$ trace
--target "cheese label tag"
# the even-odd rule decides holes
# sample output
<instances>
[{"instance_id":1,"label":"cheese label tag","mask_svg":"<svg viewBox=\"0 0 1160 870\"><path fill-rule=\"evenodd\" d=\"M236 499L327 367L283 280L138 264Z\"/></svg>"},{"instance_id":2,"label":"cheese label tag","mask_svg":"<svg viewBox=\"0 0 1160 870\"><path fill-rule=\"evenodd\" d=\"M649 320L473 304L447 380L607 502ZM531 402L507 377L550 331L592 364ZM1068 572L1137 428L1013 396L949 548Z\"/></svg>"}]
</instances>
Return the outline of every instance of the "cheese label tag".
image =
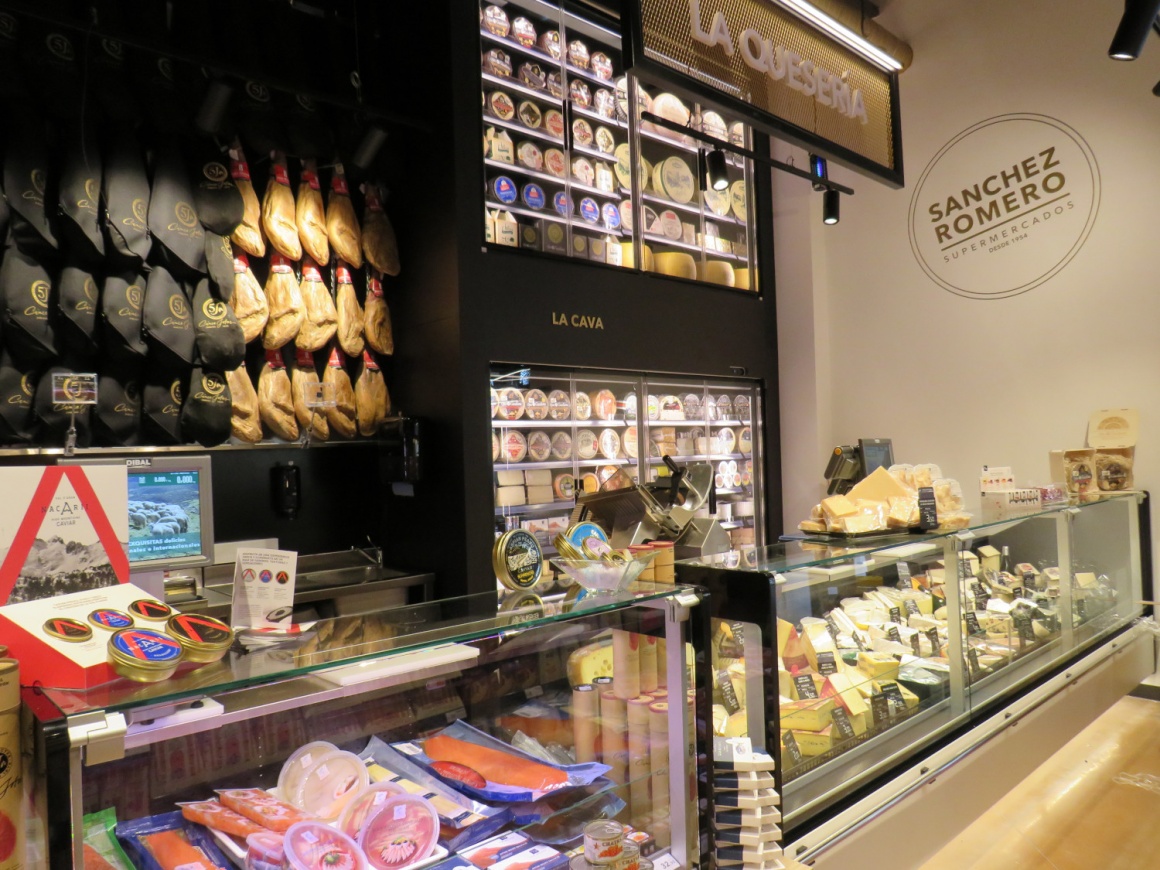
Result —
<instances>
[{"instance_id":1,"label":"cheese label tag","mask_svg":"<svg viewBox=\"0 0 1160 870\"><path fill-rule=\"evenodd\" d=\"M786 731L782 736L782 742L785 749L790 758L791 762L789 766L796 766L801 764L803 760L803 756L792 731Z\"/></svg>"},{"instance_id":2,"label":"cheese label tag","mask_svg":"<svg viewBox=\"0 0 1160 870\"><path fill-rule=\"evenodd\" d=\"M890 703L884 693L879 693L871 696L871 709L875 727L888 727L890 723L891 711Z\"/></svg>"},{"instance_id":3,"label":"cheese label tag","mask_svg":"<svg viewBox=\"0 0 1160 870\"><path fill-rule=\"evenodd\" d=\"M840 632L835 620L831 614L827 614L825 617L827 628L827 630L835 644L837 647ZM819 654L819 662L821 658L821 654Z\"/></svg>"},{"instance_id":4,"label":"cheese label tag","mask_svg":"<svg viewBox=\"0 0 1160 870\"><path fill-rule=\"evenodd\" d=\"M322 279L320 270L318 266L313 260L307 258L302 261L301 272L302 270L302 280L321 283Z\"/></svg>"},{"instance_id":5,"label":"cheese label tag","mask_svg":"<svg viewBox=\"0 0 1160 870\"><path fill-rule=\"evenodd\" d=\"M968 634L973 635L979 634L981 631L981 627L977 615L974 611L967 611L965 615L965 620L968 632Z\"/></svg>"},{"instance_id":6,"label":"cheese label tag","mask_svg":"<svg viewBox=\"0 0 1160 870\"><path fill-rule=\"evenodd\" d=\"M977 580L971 583L971 588L977 599L984 599L988 597L981 583Z\"/></svg>"},{"instance_id":7,"label":"cheese label tag","mask_svg":"<svg viewBox=\"0 0 1160 870\"><path fill-rule=\"evenodd\" d=\"M831 711L831 716L834 724L834 728L841 741L852 740L856 736L847 712L842 706L837 706Z\"/></svg>"},{"instance_id":8,"label":"cheese label tag","mask_svg":"<svg viewBox=\"0 0 1160 870\"><path fill-rule=\"evenodd\" d=\"M793 681L799 700L814 700L820 698L811 674L794 674Z\"/></svg>"},{"instance_id":9,"label":"cheese label tag","mask_svg":"<svg viewBox=\"0 0 1160 870\"><path fill-rule=\"evenodd\" d=\"M897 563L896 569L900 585L907 584L910 582L911 576L910 569L908 563L904 561L901 561Z\"/></svg>"},{"instance_id":10,"label":"cheese label tag","mask_svg":"<svg viewBox=\"0 0 1160 870\"><path fill-rule=\"evenodd\" d=\"M938 656L941 648L941 643L937 628L932 627L932 628L927 629L926 634L931 644L933 656Z\"/></svg>"},{"instance_id":11,"label":"cheese label tag","mask_svg":"<svg viewBox=\"0 0 1160 870\"><path fill-rule=\"evenodd\" d=\"M270 253L270 268L271 272L284 274L293 272L289 260L283 255L276 253Z\"/></svg>"},{"instance_id":12,"label":"cheese label tag","mask_svg":"<svg viewBox=\"0 0 1160 870\"><path fill-rule=\"evenodd\" d=\"M1014 620L1018 631L1021 647L1025 647L1034 643L1034 633L1031 618L1025 615L1015 616Z\"/></svg>"},{"instance_id":13,"label":"cheese label tag","mask_svg":"<svg viewBox=\"0 0 1160 870\"><path fill-rule=\"evenodd\" d=\"M937 506L933 487L920 487L918 493L920 520L919 527L924 530L936 529L938 525Z\"/></svg>"},{"instance_id":14,"label":"cheese label tag","mask_svg":"<svg viewBox=\"0 0 1160 870\"><path fill-rule=\"evenodd\" d=\"M968 648L968 662L971 673L977 676L981 674L982 670L979 660L978 651L973 647Z\"/></svg>"},{"instance_id":15,"label":"cheese label tag","mask_svg":"<svg viewBox=\"0 0 1160 870\"><path fill-rule=\"evenodd\" d=\"M889 609L889 621L895 623L901 624L902 620L900 607L894 606Z\"/></svg>"},{"instance_id":16,"label":"cheese label tag","mask_svg":"<svg viewBox=\"0 0 1160 870\"><path fill-rule=\"evenodd\" d=\"M920 610L915 599L908 598L904 600L903 605L908 616L915 616L920 615Z\"/></svg>"},{"instance_id":17,"label":"cheese label tag","mask_svg":"<svg viewBox=\"0 0 1160 870\"><path fill-rule=\"evenodd\" d=\"M919 636L916 632L910 636L910 639L913 653L916 657L921 655L921 650Z\"/></svg>"},{"instance_id":18,"label":"cheese label tag","mask_svg":"<svg viewBox=\"0 0 1160 870\"><path fill-rule=\"evenodd\" d=\"M901 643L901 636L898 626L893 624L888 627L887 632L888 637L892 642Z\"/></svg>"},{"instance_id":19,"label":"cheese label tag","mask_svg":"<svg viewBox=\"0 0 1160 870\"><path fill-rule=\"evenodd\" d=\"M716 675L717 682L720 689L724 705L728 713L732 715L740 711L741 707L732 683L732 680L727 670L719 670Z\"/></svg>"},{"instance_id":20,"label":"cheese label tag","mask_svg":"<svg viewBox=\"0 0 1160 870\"><path fill-rule=\"evenodd\" d=\"M825 677L837 673L837 666L834 653L830 651L826 651L817 653L818 672Z\"/></svg>"},{"instance_id":21,"label":"cheese label tag","mask_svg":"<svg viewBox=\"0 0 1160 870\"><path fill-rule=\"evenodd\" d=\"M353 280L351 271L349 265L343 261L338 261L336 268L336 280L338 284L344 284L353 285Z\"/></svg>"},{"instance_id":22,"label":"cheese label tag","mask_svg":"<svg viewBox=\"0 0 1160 870\"><path fill-rule=\"evenodd\" d=\"M884 695L891 707L894 715L902 714L906 712L906 703L899 687L896 683L891 682L882 685L882 694Z\"/></svg>"}]
</instances>

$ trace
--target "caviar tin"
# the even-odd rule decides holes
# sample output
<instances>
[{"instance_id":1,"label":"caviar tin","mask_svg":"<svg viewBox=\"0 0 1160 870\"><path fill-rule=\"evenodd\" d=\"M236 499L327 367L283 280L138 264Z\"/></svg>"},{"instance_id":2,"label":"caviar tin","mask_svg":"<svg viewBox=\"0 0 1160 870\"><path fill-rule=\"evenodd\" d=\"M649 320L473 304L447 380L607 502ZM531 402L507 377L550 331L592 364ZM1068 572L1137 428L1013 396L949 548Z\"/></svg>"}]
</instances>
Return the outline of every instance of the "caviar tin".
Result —
<instances>
[{"instance_id":1,"label":"caviar tin","mask_svg":"<svg viewBox=\"0 0 1160 870\"><path fill-rule=\"evenodd\" d=\"M604 819L591 822L585 826L583 839L584 857L590 864L611 865L623 854L625 843L625 827L616 821Z\"/></svg>"},{"instance_id":2,"label":"caviar tin","mask_svg":"<svg viewBox=\"0 0 1160 870\"><path fill-rule=\"evenodd\" d=\"M521 529L516 529L506 533L498 538L493 553L493 566L497 577L504 586L516 592L533 588L539 582L543 568L543 556L541 548L533 534Z\"/></svg>"},{"instance_id":3,"label":"caviar tin","mask_svg":"<svg viewBox=\"0 0 1160 870\"><path fill-rule=\"evenodd\" d=\"M183 657L182 645L174 638L155 630L139 628L127 628L115 632L108 641L108 661L118 675L139 682L154 682L166 679L175 672Z\"/></svg>"},{"instance_id":4,"label":"caviar tin","mask_svg":"<svg viewBox=\"0 0 1160 870\"><path fill-rule=\"evenodd\" d=\"M233 632L226 623L212 617L190 614L177 614L169 618L166 623L166 632L180 643L188 661L199 663L216 662L223 657L233 641Z\"/></svg>"},{"instance_id":5,"label":"caviar tin","mask_svg":"<svg viewBox=\"0 0 1160 870\"><path fill-rule=\"evenodd\" d=\"M56 617L48 620L41 626L44 633L56 639L71 642L83 642L92 638L93 632L90 626L78 620L65 617Z\"/></svg>"},{"instance_id":6,"label":"caviar tin","mask_svg":"<svg viewBox=\"0 0 1160 870\"><path fill-rule=\"evenodd\" d=\"M139 599L131 603L128 608L129 613L135 617L153 621L164 621L176 613L173 609L162 602L152 599Z\"/></svg>"},{"instance_id":7,"label":"caviar tin","mask_svg":"<svg viewBox=\"0 0 1160 870\"><path fill-rule=\"evenodd\" d=\"M107 608L91 611L87 618L90 624L97 627L113 631L133 627L135 623L132 617L123 611Z\"/></svg>"}]
</instances>

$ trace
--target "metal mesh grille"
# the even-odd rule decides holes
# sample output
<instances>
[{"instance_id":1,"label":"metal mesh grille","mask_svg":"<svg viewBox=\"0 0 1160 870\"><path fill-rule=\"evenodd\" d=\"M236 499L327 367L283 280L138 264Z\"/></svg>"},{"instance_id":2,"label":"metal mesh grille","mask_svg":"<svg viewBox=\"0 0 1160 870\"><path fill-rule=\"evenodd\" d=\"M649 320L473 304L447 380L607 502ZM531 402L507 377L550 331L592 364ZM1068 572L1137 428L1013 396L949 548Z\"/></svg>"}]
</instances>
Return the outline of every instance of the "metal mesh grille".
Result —
<instances>
[{"instance_id":1,"label":"metal mesh grille","mask_svg":"<svg viewBox=\"0 0 1160 870\"><path fill-rule=\"evenodd\" d=\"M808 26L787 11L760 0L704 0L700 2L700 28L708 33L716 12L723 11L735 49L730 57L720 45L709 46L692 38L691 5L687 0L641 0L644 56L845 148L882 166L895 169L890 76L851 51L809 30ZM847 116L786 85L785 79L776 80L746 64L740 49L740 35L750 27L766 40L790 50L837 75L848 73L846 80L852 90L862 91L869 123Z\"/></svg>"}]
</instances>

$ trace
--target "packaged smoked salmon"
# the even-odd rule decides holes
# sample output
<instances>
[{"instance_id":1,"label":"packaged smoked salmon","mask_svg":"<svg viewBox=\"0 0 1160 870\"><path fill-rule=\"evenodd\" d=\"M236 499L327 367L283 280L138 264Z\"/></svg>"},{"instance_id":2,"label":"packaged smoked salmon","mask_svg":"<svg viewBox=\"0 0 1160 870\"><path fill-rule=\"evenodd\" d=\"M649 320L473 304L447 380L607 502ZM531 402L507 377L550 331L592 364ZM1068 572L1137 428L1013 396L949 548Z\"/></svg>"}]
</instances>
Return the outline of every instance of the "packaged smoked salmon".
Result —
<instances>
[{"instance_id":1,"label":"packaged smoked salmon","mask_svg":"<svg viewBox=\"0 0 1160 870\"><path fill-rule=\"evenodd\" d=\"M218 800L207 800L197 802L179 803L183 817L187 820L231 835L244 838L250 834L268 830L267 828L233 810L226 807Z\"/></svg>"},{"instance_id":2,"label":"packaged smoked salmon","mask_svg":"<svg viewBox=\"0 0 1160 870\"><path fill-rule=\"evenodd\" d=\"M277 832L284 832L293 824L300 821L313 820L313 816L261 789L230 789L217 791L219 799L224 806L270 830Z\"/></svg>"},{"instance_id":3,"label":"packaged smoked salmon","mask_svg":"<svg viewBox=\"0 0 1160 870\"><path fill-rule=\"evenodd\" d=\"M116 836L129 853L135 865L144 870L228 870L232 866L205 830L183 819L180 810L117 824Z\"/></svg>"}]
</instances>

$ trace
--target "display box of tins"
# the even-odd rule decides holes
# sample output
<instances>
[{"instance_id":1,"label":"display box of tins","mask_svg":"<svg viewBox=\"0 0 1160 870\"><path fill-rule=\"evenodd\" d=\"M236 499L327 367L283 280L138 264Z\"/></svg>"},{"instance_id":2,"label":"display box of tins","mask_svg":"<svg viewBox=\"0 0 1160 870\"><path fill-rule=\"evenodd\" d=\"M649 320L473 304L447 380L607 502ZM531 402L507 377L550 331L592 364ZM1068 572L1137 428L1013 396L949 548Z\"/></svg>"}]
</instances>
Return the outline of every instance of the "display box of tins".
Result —
<instances>
[{"instance_id":1,"label":"display box of tins","mask_svg":"<svg viewBox=\"0 0 1160 870\"><path fill-rule=\"evenodd\" d=\"M740 120L639 81L625 72L620 37L609 23L589 20L541 2L494 4L480 3L482 136L486 184L484 210L485 242L588 260L747 291L758 290L751 190L753 170L748 160L727 156L728 186L720 192L703 183L699 154L712 145L640 119L642 112L651 112L706 136L748 148L749 132Z\"/></svg>"}]
</instances>

